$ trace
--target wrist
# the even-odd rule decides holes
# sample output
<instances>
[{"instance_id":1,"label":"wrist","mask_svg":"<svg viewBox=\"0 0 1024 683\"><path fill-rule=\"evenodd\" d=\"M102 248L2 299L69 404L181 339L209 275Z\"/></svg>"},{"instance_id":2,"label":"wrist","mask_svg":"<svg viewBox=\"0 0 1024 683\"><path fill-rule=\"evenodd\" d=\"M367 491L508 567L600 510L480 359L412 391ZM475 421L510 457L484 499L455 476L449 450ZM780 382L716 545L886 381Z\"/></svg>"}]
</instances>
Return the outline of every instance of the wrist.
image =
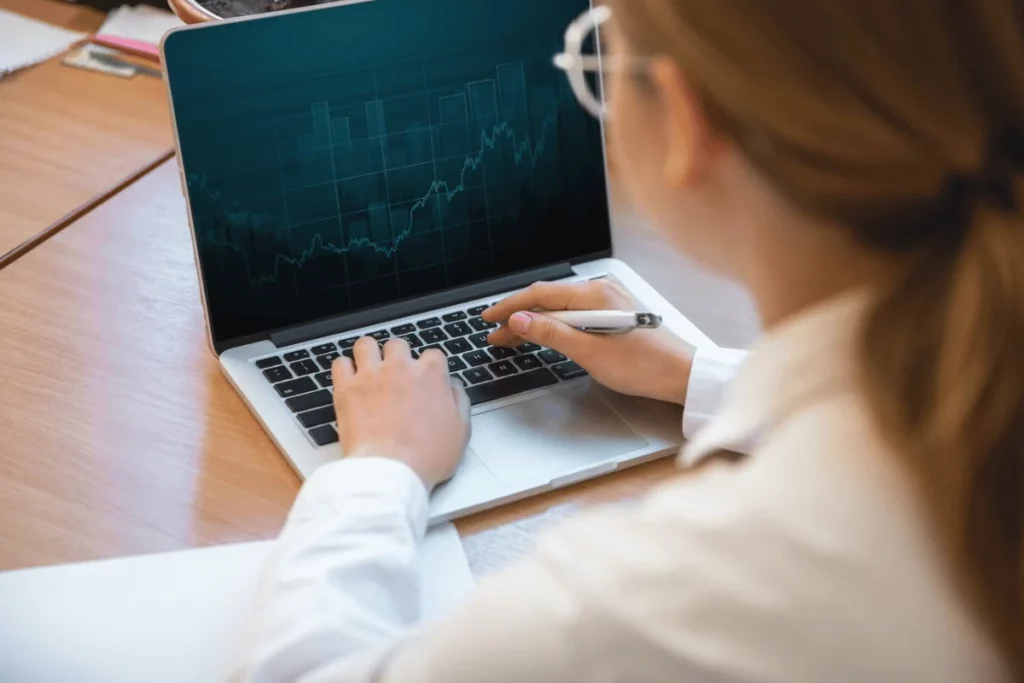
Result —
<instances>
[{"instance_id":1,"label":"wrist","mask_svg":"<svg viewBox=\"0 0 1024 683\"><path fill-rule=\"evenodd\" d=\"M663 371L658 374L658 399L664 401L682 406L686 401L692 367L692 351L688 349L684 351L679 351L670 355Z\"/></svg>"}]
</instances>

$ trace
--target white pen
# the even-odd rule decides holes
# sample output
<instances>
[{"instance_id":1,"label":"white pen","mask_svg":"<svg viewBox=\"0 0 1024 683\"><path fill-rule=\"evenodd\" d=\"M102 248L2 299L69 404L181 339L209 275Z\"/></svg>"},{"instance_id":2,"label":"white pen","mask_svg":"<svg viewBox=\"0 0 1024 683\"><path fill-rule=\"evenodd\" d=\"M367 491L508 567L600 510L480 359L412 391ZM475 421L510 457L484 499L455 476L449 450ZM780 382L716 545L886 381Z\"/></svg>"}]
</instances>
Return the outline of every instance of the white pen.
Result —
<instances>
[{"instance_id":1,"label":"white pen","mask_svg":"<svg viewBox=\"0 0 1024 683\"><path fill-rule=\"evenodd\" d=\"M620 334L629 332L636 329L652 329L660 327L663 318L659 315L651 312L626 311L616 310L589 310L587 311L545 311L541 313L584 332L599 334Z\"/></svg>"}]
</instances>

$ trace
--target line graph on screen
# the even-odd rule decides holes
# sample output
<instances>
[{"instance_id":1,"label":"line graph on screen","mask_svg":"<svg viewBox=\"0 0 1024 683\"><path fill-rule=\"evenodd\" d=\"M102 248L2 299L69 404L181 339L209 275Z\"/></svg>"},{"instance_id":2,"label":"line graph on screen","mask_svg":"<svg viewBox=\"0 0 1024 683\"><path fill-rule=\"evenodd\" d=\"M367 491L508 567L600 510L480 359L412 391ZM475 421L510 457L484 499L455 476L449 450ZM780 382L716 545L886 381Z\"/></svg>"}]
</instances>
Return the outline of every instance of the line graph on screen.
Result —
<instances>
[{"instance_id":1,"label":"line graph on screen","mask_svg":"<svg viewBox=\"0 0 1024 683\"><path fill-rule=\"evenodd\" d=\"M191 201L204 201L213 220L196 232L203 246L228 250L238 258L253 291L279 283L285 271L295 272L320 257L369 252L383 259L394 260L414 235L436 235L444 258L444 232L453 225L455 206L466 194L477 193L484 199L487 228L502 211L514 210L511 200L502 205L495 188L532 182L539 192L551 184L551 164L542 172L547 158L557 153L559 93L552 84L527 90L523 63L498 64L495 77L466 83L460 92L404 94L387 102L377 99L333 109L328 102L314 101L306 114L276 125L289 130L285 151L278 158L283 219L251 210L229 198L202 173L191 173L186 178ZM265 241L284 234L272 256L255 262L250 252L265 251ZM262 240L263 248L246 248Z\"/></svg>"}]
</instances>

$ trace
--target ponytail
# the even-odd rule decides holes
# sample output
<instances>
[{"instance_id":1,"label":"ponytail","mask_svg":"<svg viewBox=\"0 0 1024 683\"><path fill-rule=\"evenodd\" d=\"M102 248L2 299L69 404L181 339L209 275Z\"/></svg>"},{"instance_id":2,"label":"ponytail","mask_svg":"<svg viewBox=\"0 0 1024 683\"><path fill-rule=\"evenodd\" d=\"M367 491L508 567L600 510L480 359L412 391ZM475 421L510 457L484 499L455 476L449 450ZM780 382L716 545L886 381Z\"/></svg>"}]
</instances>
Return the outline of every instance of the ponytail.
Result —
<instances>
[{"instance_id":1,"label":"ponytail","mask_svg":"<svg viewBox=\"0 0 1024 683\"><path fill-rule=\"evenodd\" d=\"M962 238L953 250L939 243L924 251L904 276L880 297L865 324L862 351L862 367L874 411L903 454L920 484L935 524L936 535L968 598L1020 676L1024 676L1024 217L1017 207L1024 207L1024 177L1010 175L1003 198L990 193L974 197L964 221Z\"/></svg>"}]
</instances>

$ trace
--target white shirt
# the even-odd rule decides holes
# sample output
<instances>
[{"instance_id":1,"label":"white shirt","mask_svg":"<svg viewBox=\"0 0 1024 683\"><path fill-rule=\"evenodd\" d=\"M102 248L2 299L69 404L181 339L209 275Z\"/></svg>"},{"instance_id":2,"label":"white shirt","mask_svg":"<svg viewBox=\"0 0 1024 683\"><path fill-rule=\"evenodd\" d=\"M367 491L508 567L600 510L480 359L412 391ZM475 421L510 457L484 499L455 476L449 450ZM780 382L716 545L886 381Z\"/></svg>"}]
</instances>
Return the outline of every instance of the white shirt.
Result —
<instances>
[{"instance_id":1,"label":"white shirt","mask_svg":"<svg viewBox=\"0 0 1024 683\"><path fill-rule=\"evenodd\" d=\"M427 520L427 492L407 466L381 458L350 459L322 467L306 482L277 544L252 624L251 645L239 667L236 681L324 683L535 683L684 681L809 683L881 681L922 682L1007 680L1001 661L960 599L930 533L913 482L876 428L856 388L853 354L862 296L846 296L785 322L759 343L723 396L722 391L746 355L740 352L698 351L693 365L683 429L691 439L679 457L686 468L724 450L752 453L734 464L714 459L700 470L673 477L633 507L585 513L542 539L531 559L483 581L466 604L447 620L418 629L416 551Z\"/></svg>"}]
</instances>

